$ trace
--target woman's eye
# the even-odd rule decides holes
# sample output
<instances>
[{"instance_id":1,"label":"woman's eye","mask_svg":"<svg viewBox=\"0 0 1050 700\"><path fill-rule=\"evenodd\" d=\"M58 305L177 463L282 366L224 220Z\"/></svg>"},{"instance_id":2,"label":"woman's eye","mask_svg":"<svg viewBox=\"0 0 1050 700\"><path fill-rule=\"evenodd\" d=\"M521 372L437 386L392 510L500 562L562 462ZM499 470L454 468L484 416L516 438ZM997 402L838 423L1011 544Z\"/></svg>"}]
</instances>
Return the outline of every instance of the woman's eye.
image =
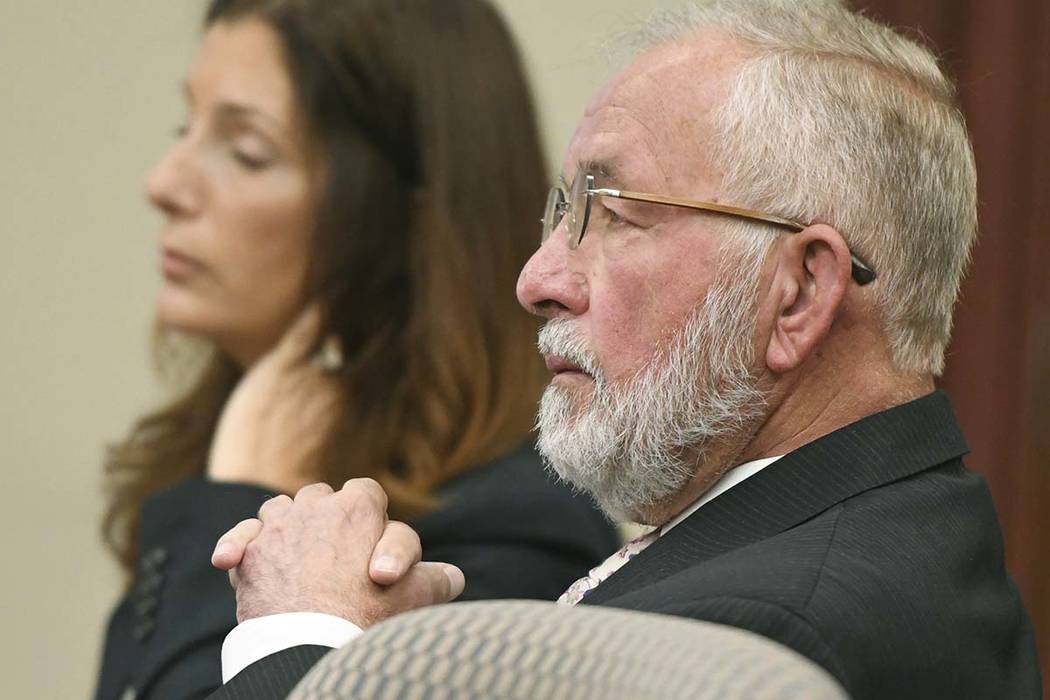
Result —
<instances>
[{"instance_id":1,"label":"woman's eye","mask_svg":"<svg viewBox=\"0 0 1050 700\"><path fill-rule=\"evenodd\" d=\"M243 131L226 136L226 142L235 161L247 170L256 171L264 169L273 163L275 159L275 151L271 144L263 138L250 131Z\"/></svg>"},{"instance_id":2,"label":"woman's eye","mask_svg":"<svg viewBox=\"0 0 1050 700\"><path fill-rule=\"evenodd\" d=\"M250 170L261 170L270 165L274 160L271 148L260 139L247 135L242 135L241 137L229 139L228 144L233 158L242 166Z\"/></svg>"},{"instance_id":3,"label":"woman's eye","mask_svg":"<svg viewBox=\"0 0 1050 700\"><path fill-rule=\"evenodd\" d=\"M233 151L234 158L243 166L251 170L262 170L270 164L271 160L269 157L259 155L235 148Z\"/></svg>"}]
</instances>

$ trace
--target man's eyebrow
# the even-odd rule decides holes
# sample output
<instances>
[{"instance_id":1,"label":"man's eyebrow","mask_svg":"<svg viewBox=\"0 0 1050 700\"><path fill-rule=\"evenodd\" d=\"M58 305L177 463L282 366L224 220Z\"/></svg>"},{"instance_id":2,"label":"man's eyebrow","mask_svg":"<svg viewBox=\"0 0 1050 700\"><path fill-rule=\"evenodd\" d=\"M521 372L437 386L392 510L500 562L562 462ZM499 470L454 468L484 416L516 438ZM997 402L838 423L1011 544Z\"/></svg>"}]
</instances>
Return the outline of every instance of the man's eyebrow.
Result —
<instances>
[{"instance_id":1,"label":"man's eyebrow","mask_svg":"<svg viewBox=\"0 0 1050 700\"><path fill-rule=\"evenodd\" d=\"M615 163L609 160L584 160L577 165L579 169L592 175L603 185L613 184L618 181L618 169Z\"/></svg>"},{"instance_id":2,"label":"man's eyebrow","mask_svg":"<svg viewBox=\"0 0 1050 700\"><path fill-rule=\"evenodd\" d=\"M577 172L585 172L594 176L597 182L601 186L606 186L615 184L619 182L618 174L619 170L617 166L613 161L607 160L584 160L577 163ZM571 185L566 179L564 174L559 176L560 186L567 191Z\"/></svg>"}]
</instances>

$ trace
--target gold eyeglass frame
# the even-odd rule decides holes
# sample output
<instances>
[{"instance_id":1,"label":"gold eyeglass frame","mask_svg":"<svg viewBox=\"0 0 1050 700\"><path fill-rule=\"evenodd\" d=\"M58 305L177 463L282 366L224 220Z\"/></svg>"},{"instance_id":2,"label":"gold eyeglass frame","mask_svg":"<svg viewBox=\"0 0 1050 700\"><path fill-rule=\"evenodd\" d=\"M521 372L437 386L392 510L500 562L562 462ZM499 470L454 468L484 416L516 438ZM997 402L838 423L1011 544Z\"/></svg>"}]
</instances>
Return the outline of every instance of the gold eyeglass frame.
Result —
<instances>
[{"instance_id":1,"label":"gold eyeglass frame","mask_svg":"<svg viewBox=\"0 0 1050 700\"><path fill-rule=\"evenodd\" d=\"M568 213L569 218L567 235L570 249L576 249L582 240L588 224L594 196L605 196L634 201L703 211L766 223L796 233L808 228L806 224L767 213L739 207L663 195L608 188L596 188L594 175L581 171L574 180L568 197L562 187L554 186L549 191L542 224L541 242L545 242ZM851 276L859 286L867 285L876 278L875 270L851 252ZM578 209L577 204L582 204L582 217Z\"/></svg>"}]
</instances>

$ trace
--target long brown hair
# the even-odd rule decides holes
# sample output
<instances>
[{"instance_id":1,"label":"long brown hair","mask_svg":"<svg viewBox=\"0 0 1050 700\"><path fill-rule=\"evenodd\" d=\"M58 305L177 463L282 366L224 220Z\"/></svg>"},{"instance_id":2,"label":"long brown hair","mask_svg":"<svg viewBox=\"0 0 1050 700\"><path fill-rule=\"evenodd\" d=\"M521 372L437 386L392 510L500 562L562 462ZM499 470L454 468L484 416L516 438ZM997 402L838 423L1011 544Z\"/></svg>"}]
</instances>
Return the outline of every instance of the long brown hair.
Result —
<instances>
[{"instance_id":1,"label":"long brown hair","mask_svg":"<svg viewBox=\"0 0 1050 700\"><path fill-rule=\"evenodd\" d=\"M537 216L547 182L531 98L513 40L497 12L485 0L212 0L204 26L251 17L266 20L279 36L323 180L306 297L320 299L327 313L325 335L338 335L345 350L343 414L322 459L322 477L335 486L354 476L372 475L389 491L392 517L410 518L432 507L435 486L507 451L526 440L545 375L533 346L537 324L515 304L514 285L519 270L538 243ZM129 572L135 561L140 507L152 494L176 482L205 474L208 450L221 411L241 372L229 357L216 350L187 392L166 407L138 421L127 439L110 450L106 465L109 504L103 527L107 543Z\"/></svg>"}]
</instances>

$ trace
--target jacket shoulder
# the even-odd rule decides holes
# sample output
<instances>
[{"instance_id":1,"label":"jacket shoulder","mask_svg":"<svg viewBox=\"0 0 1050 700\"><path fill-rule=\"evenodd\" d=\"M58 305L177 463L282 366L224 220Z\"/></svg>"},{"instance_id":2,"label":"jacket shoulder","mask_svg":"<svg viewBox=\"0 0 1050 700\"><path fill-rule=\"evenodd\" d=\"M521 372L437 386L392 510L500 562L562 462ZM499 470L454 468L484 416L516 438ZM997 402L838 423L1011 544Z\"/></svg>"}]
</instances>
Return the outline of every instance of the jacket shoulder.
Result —
<instances>
[{"instance_id":1,"label":"jacket shoulder","mask_svg":"<svg viewBox=\"0 0 1050 700\"><path fill-rule=\"evenodd\" d=\"M813 659L834 675L854 697L1039 697L1038 669L1031 630L1015 588L1004 568L1001 538L992 503L982 479L954 460L930 470L866 491L784 532L688 567L650 586L609 603L740 626L778 641Z\"/></svg>"}]
</instances>

